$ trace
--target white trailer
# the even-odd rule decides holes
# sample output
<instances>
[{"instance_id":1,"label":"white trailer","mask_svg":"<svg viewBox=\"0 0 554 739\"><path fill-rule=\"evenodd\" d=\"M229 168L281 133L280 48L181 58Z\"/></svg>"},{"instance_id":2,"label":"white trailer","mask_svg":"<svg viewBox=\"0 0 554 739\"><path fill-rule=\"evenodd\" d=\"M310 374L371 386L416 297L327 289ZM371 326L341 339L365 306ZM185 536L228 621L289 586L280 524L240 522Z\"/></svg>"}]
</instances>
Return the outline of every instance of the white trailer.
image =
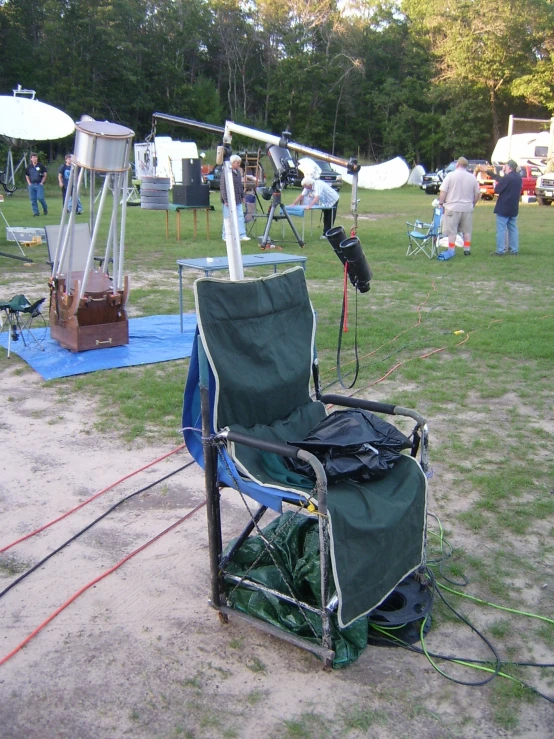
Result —
<instances>
[{"instance_id":1,"label":"white trailer","mask_svg":"<svg viewBox=\"0 0 554 739\"><path fill-rule=\"evenodd\" d=\"M541 167L554 152L554 117L550 120L517 118L509 116L508 135L499 139L492 154L491 160L492 164L503 164L512 158L520 165L534 164ZM536 124L536 129L543 128L548 130L520 133L514 133L514 125L521 121L528 124Z\"/></svg>"},{"instance_id":2,"label":"white trailer","mask_svg":"<svg viewBox=\"0 0 554 739\"><path fill-rule=\"evenodd\" d=\"M139 180L146 176L169 177L171 182L171 186L182 184L182 159L199 159L197 146L195 142L174 141L171 137L163 136L157 136L151 141L134 145L135 159L135 176Z\"/></svg>"}]
</instances>

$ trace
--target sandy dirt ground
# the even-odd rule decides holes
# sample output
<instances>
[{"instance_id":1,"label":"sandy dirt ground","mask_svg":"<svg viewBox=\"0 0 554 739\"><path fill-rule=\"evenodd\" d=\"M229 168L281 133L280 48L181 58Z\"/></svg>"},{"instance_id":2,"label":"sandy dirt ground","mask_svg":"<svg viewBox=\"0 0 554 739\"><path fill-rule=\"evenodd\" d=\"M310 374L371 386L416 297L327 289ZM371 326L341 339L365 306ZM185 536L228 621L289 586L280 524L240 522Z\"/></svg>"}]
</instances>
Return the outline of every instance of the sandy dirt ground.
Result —
<instances>
[{"instance_id":1,"label":"sandy dirt ground","mask_svg":"<svg viewBox=\"0 0 554 739\"><path fill-rule=\"evenodd\" d=\"M233 619L224 625L208 604L209 574L205 507L201 509L78 597L0 668L0 736L4 739L69 739L177 737L239 737L246 739L289 737L517 737L541 738L554 736L554 710L545 700L523 706L517 731L505 732L494 722L490 688L460 687L437 674L424 657L394 649L368 647L357 662L345 670L324 671L315 657ZM94 432L95 400L64 401L55 389L16 361L1 374L0 548L58 516L115 481L172 450L165 445L124 447L116 438ZM194 465L122 505L9 591L0 601L0 659L6 656L80 589L202 503L204 495L201 471ZM183 449L121 484L52 527L0 555L0 589L82 529L121 498L191 461ZM485 656L473 636L446 623L436 635L429 634L429 646L438 651ZM227 495L224 504L224 536L237 534L244 516L240 502ZM430 483L430 504L433 508L437 475Z\"/></svg>"}]
</instances>

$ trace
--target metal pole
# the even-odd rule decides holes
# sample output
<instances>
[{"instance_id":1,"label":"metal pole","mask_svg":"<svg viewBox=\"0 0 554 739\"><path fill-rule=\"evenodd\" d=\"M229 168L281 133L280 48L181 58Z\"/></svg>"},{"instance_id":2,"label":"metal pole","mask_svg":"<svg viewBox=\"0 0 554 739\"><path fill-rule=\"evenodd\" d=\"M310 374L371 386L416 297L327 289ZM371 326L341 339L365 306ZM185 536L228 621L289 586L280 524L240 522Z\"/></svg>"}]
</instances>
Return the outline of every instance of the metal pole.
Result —
<instances>
[{"instance_id":1,"label":"metal pole","mask_svg":"<svg viewBox=\"0 0 554 739\"><path fill-rule=\"evenodd\" d=\"M120 192L119 181L120 176L119 173L112 173L112 212L110 224L111 241L110 239L112 253L113 265L112 292L116 294L116 282L119 271L119 256L118 233L118 212Z\"/></svg>"},{"instance_id":2,"label":"metal pole","mask_svg":"<svg viewBox=\"0 0 554 739\"><path fill-rule=\"evenodd\" d=\"M354 172L353 175L351 197L351 212L353 216L354 224L353 231L356 232L357 230L357 225L358 211L357 207L358 203L358 172Z\"/></svg>"},{"instance_id":3,"label":"metal pole","mask_svg":"<svg viewBox=\"0 0 554 739\"><path fill-rule=\"evenodd\" d=\"M217 450L213 442L211 424L211 414L209 392L209 373L208 362L201 340L198 345L200 395L201 399L202 438L204 458L205 482L209 553L211 580L211 603L216 608L220 607L223 588L220 573L220 561L222 550L222 540L220 502L220 493L217 481Z\"/></svg>"},{"instance_id":4,"label":"metal pole","mask_svg":"<svg viewBox=\"0 0 554 739\"><path fill-rule=\"evenodd\" d=\"M238 225L237 210L231 166L229 161L223 162L223 175L225 179L225 183L227 195L229 218L225 218L225 227L226 245L228 258L230 281L236 281L244 279L244 272L243 268ZM239 207L243 207L241 203Z\"/></svg>"},{"instance_id":5,"label":"metal pole","mask_svg":"<svg viewBox=\"0 0 554 739\"><path fill-rule=\"evenodd\" d=\"M64 200L64 203L62 209L62 214L60 224L60 229L56 246L52 267L52 277L56 277L59 270L59 266L62 262L67 243L67 238L64 237L64 231L65 221L67 217L67 213ZM70 175L67 188L68 192L73 189L76 167L72 164L70 171Z\"/></svg>"},{"instance_id":6,"label":"metal pole","mask_svg":"<svg viewBox=\"0 0 554 739\"><path fill-rule=\"evenodd\" d=\"M511 159L512 137L513 134L514 116L512 115L509 116L508 131L508 155L507 160Z\"/></svg>"},{"instance_id":7,"label":"metal pole","mask_svg":"<svg viewBox=\"0 0 554 739\"><path fill-rule=\"evenodd\" d=\"M121 174L122 182L123 186L122 191L122 207L121 220L120 243L119 266L117 277L117 286L119 290L123 288L123 268L125 243L126 221L128 190L128 185L129 169ZM129 156L128 152L130 145L130 139L127 143L127 153L125 161L128 161ZM114 272L114 280L116 276Z\"/></svg>"},{"instance_id":8,"label":"metal pole","mask_svg":"<svg viewBox=\"0 0 554 739\"><path fill-rule=\"evenodd\" d=\"M106 176L102 190L95 226L92 234L91 241L81 288L79 299L82 299L84 295L87 281L87 276L91 270L96 242L98 235L99 227L107 194L109 187L109 177Z\"/></svg>"}]
</instances>

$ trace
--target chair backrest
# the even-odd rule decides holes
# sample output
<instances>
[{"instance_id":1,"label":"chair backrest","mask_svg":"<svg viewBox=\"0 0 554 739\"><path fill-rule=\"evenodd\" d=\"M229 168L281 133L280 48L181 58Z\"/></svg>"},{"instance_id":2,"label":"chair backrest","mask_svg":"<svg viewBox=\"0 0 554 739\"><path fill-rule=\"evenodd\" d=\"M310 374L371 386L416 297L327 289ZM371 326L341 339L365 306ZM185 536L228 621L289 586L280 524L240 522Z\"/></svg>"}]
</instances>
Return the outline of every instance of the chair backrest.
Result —
<instances>
[{"instance_id":1,"label":"chair backrest","mask_svg":"<svg viewBox=\"0 0 554 739\"><path fill-rule=\"evenodd\" d=\"M87 259L91 241L90 229L88 222L74 224L73 233L73 249L72 270L79 272L85 271ZM61 225L47 225L45 228L47 245L49 258L49 262L53 264L60 235ZM70 245L69 243L63 259L57 274L67 274L69 261ZM65 234L67 226L64 227L60 248L63 246L63 237Z\"/></svg>"},{"instance_id":2,"label":"chair backrest","mask_svg":"<svg viewBox=\"0 0 554 739\"><path fill-rule=\"evenodd\" d=\"M442 210L440 207L435 207L433 212L432 231L433 235L439 235L441 232Z\"/></svg>"},{"instance_id":3,"label":"chair backrest","mask_svg":"<svg viewBox=\"0 0 554 739\"><path fill-rule=\"evenodd\" d=\"M308 295L303 268L297 267L282 273L259 279L233 282L210 278L198 279L194 285L199 333L216 383L214 415L214 427L218 429L236 424L249 428L258 424L269 425L276 420L285 418L297 408L310 402L310 382L315 333L315 317Z\"/></svg>"}]
</instances>

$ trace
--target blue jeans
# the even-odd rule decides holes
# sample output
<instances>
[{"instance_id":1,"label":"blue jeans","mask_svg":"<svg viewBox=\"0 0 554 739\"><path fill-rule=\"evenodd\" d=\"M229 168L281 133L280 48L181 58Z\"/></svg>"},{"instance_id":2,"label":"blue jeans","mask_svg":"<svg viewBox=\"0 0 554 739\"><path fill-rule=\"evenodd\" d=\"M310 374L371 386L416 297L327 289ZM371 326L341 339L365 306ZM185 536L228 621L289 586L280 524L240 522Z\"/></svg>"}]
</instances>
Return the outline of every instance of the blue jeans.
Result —
<instances>
[{"instance_id":1,"label":"blue jeans","mask_svg":"<svg viewBox=\"0 0 554 739\"><path fill-rule=\"evenodd\" d=\"M237 209L236 207L239 232L240 237L246 236L246 230L244 218L244 214L242 204L237 204ZM229 210L227 205L223 204L223 216L224 220L229 217ZM225 221L222 228L222 237L225 241Z\"/></svg>"},{"instance_id":2,"label":"blue jeans","mask_svg":"<svg viewBox=\"0 0 554 739\"><path fill-rule=\"evenodd\" d=\"M41 203L45 216L48 212L48 209L44 194L44 186L41 184L32 184L28 186L29 193L33 214L39 215L39 211L37 201Z\"/></svg>"},{"instance_id":3,"label":"blue jeans","mask_svg":"<svg viewBox=\"0 0 554 739\"><path fill-rule=\"evenodd\" d=\"M81 214L83 211L83 207L79 197L77 203L77 208L76 210L77 214ZM71 213L72 207L72 197L70 196L67 203L67 211Z\"/></svg>"},{"instance_id":4,"label":"blue jeans","mask_svg":"<svg viewBox=\"0 0 554 739\"><path fill-rule=\"evenodd\" d=\"M508 235L508 244L510 253L518 253L518 238L517 217L508 217L496 215L496 252L503 255L505 247L505 235L507 229Z\"/></svg>"}]
</instances>

